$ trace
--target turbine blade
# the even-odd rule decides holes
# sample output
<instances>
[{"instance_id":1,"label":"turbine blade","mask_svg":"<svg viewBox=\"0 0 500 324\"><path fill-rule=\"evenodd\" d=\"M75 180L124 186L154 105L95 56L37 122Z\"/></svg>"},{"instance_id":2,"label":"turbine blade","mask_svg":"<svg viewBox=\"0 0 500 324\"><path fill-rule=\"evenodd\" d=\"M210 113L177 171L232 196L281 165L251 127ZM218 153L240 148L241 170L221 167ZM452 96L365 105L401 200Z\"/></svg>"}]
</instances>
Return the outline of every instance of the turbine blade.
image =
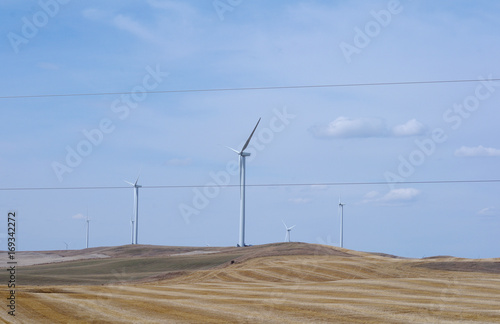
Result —
<instances>
[{"instance_id":1,"label":"turbine blade","mask_svg":"<svg viewBox=\"0 0 500 324\"><path fill-rule=\"evenodd\" d=\"M238 154L240 154L240 152L228 146L225 146L225 147Z\"/></svg>"},{"instance_id":2,"label":"turbine blade","mask_svg":"<svg viewBox=\"0 0 500 324\"><path fill-rule=\"evenodd\" d=\"M135 184L128 181L124 180L124 182L132 186L135 186Z\"/></svg>"},{"instance_id":3,"label":"turbine blade","mask_svg":"<svg viewBox=\"0 0 500 324\"><path fill-rule=\"evenodd\" d=\"M139 172L136 180L134 184L134 186L136 186L140 177L142 169L142 165L139 170Z\"/></svg>"},{"instance_id":4,"label":"turbine blade","mask_svg":"<svg viewBox=\"0 0 500 324\"><path fill-rule=\"evenodd\" d=\"M242 153L247 147L257 127L260 122L261 118L260 117L256 125L246 142L241 150Z\"/></svg>"},{"instance_id":5,"label":"turbine blade","mask_svg":"<svg viewBox=\"0 0 500 324\"><path fill-rule=\"evenodd\" d=\"M284 221L282 219L282 222L286 229L288 229L288 228Z\"/></svg>"},{"instance_id":6,"label":"turbine blade","mask_svg":"<svg viewBox=\"0 0 500 324\"><path fill-rule=\"evenodd\" d=\"M293 229L296 225L294 225L289 228L287 229L289 230Z\"/></svg>"}]
</instances>

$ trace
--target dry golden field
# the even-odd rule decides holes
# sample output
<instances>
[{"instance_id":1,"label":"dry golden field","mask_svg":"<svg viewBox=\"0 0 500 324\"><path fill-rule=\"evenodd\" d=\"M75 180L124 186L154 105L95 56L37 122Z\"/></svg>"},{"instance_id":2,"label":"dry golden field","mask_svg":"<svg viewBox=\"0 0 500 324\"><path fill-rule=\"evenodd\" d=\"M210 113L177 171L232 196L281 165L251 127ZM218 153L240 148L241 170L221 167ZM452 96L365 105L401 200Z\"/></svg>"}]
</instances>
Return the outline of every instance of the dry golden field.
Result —
<instances>
[{"instance_id":1,"label":"dry golden field","mask_svg":"<svg viewBox=\"0 0 500 324\"><path fill-rule=\"evenodd\" d=\"M242 248L179 248L144 246L128 246L112 248L100 248L77 251L55 251L37 254L39 261L29 261L29 255L35 260L32 252L25 252L24 266L18 267L16 294L16 318L7 314L5 306L0 318L5 322L22 323L458 323L500 323L500 259L473 260L444 257L409 259L359 252L327 246L299 243L282 243ZM8 282L3 273L0 278Z\"/></svg>"}]
</instances>

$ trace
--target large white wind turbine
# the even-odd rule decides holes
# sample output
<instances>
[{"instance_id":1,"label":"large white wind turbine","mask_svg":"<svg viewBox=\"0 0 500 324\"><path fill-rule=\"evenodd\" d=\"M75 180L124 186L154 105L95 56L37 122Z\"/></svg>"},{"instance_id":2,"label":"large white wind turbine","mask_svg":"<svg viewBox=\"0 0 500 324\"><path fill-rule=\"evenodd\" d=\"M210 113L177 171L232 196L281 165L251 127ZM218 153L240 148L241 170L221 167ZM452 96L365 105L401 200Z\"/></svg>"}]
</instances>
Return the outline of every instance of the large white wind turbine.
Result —
<instances>
[{"instance_id":1,"label":"large white wind turbine","mask_svg":"<svg viewBox=\"0 0 500 324\"><path fill-rule=\"evenodd\" d=\"M252 132L240 151L238 151L232 148L227 147L239 155L240 181L240 218L239 237L239 241L238 246L243 247L245 246L245 158L251 155L250 153L244 152L248 145L261 119L260 117L257 123Z\"/></svg>"},{"instance_id":2,"label":"large white wind turbine","mask_svg":"<svg viewBox=\"0 0 500 324\"><path fill-rule=\"evenodd\" d=\"M340 223L340 247L343 247L343 206L346 204L342 203L341 204L341 199L339 196L339 205Z\"/></svg>"},{"instance_id":3,"label":"large white wind turbine","mask_svg":"<svg viewBox=\"0 0 500 324\"><path fill-rule=\"evenodd\" d=\"M139 209L139 190L142 186L138 185L138 181L140 176L140 174L139 174L135 182L133 183L126 181L124 181L134 187L134 212L135 226L135 230L133 234L135 234L135 239L133 238L132 244L138 244L138 221L139 217L138 213Z\"/></svg>"},{"instance_id":4,"label":"large white wind turbine","mask_svg":"<svg viewBox=\"0 0 500 324\"><path fill-rule=\"evenodd\" d=\"M285 227L286 231L285 242L290 242L291 238L290 231L291 233L291 230L297 225L290 226L292 227L287 227L287 226L283 220L282 221Z\"/></svg>"}]
</instances>

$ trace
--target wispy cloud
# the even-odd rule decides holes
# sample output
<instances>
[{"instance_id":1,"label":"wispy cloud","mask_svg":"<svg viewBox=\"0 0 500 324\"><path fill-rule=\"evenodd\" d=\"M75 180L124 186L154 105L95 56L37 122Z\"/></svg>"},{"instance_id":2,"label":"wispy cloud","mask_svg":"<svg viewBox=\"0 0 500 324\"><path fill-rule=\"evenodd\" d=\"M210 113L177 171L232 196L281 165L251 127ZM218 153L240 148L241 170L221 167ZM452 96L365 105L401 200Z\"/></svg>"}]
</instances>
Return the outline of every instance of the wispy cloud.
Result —
<instances>
[{"instance_id":1,"label":"wispy cloud","mask_svg":"<svg viewBox=\"0 0 500 324\"><path fill-rule=\"evenodd\" d=\"M380 193L377 191L371 191L366 194L365 193L364 199L367 201L371 201L375 199L379 198Z\"/></svg>"},{"instance_id":2,"label":"wispy cloud","mask_svg":"<svg viewBox=\"0 0 500 324\"><path fill-rule=\"evenodd\" d=\"M73 219L86 219L86 216L80 213L77 214L72 216Z\"/></svg>"},{"instance_id":3,"label":"wispy cloud","mask_svg":"<svg viewBox=\"0 0 500 324\"><path fill-rule=\"evenodd\" d=\"M387 136L387 127L385 121L379 118L365 118L353 119L346 117L338 117L333 121L324 126L319 125L311 128L311 132L318 137L329 138L350 138L373 137L380 137Z\"/></svg>"},{"instance_id":4,"label":"wispy cloud","mask_svg":"<svg viewBox=\"0 0 500 324\"><path fill-rule=\"evenodd\" d=\"M366 194L364 198L363 203L376 203L394 205L412 202L416 200L417 197L421 194L420 190L413 188L401 188L397 189L393 189L386 193L382 195L382 194L376 191L371 191Z\"/></svg>"},{"instance_id":5,"label":"wispy cloud","mask_svg":"<svg viewBox=\"0 0 500 324\"><path fill-rule=\"evenodd\" d=\"M469 147L463 146L455 151L455 156L460 157L495 157L500 156L500 149L490 148L480 145L476 147Z\"/></svg>"},{"instance_id":6,"label":"wispy cloud","mask_svg":"<svg viewBox=\"0 0 500 324\"><path fill-rule=\"evenodd\" d=\"M497 208L493 207L488 207L480 210L476 213L476 215L481 216L497 216L499 215L499 211Z\"/></svg>"},{"instance_id":7,"label":"wispy cloud","mask_svg":"<svg viewBox=\"0 0 500 324\"><path fill-rule=\"evenodd\" d=\"M340 116L333 121L325 125L317 125L311 128L310 130L314 136L321 138L357 138L380 137L405 137L422 135L425 131L426 127L421 123L415 119L412 119L403 124L397 125L390 130L383 118L362 118L354 119Z\"/></svg>"},{"instance_id":8,"label":"wispy cloud","mask_svg":"<svg viewBox=\"0 0 500 324\"><path fill-rule=\"evenodd\" d=\"M158 42L158 40L154 33L137 21L136 21L129 17L122 15L116 15L113 20L113 24L118 28L127 31L145 41L156 43Z\"/></svg>"},{"instance_id":9,"label":"wispy cloud","mask_svg":"<svg viewBox=\"0 0 500 324\"><path fill-rule=\"evenodd\" d=\"M311 202L313 200L309 198L290 198L288 201L294 204L306 204Z\"/></svg>"},{"instance_id":10,"label":"wispy cloud","mask_svg":"<svg viewBox=\"0 0 500 324\"><path fill-rule=\"evenodd\" d=\"M398 137L413 136L422 135L425 131L426 127L421 123L415 119L412 119L407 122L403 124L393 127L393 135Z\"/></svg>"}]
</instances>

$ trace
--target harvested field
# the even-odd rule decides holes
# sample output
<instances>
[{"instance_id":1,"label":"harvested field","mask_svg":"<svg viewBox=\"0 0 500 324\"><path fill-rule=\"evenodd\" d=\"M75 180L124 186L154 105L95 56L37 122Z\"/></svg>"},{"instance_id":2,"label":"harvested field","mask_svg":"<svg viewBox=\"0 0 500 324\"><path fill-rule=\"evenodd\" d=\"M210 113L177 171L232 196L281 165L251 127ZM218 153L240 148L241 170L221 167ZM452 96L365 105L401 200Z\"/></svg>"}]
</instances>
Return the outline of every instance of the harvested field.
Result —
<instances>
[{"instance_id":1,"label":"harvested field","mask_svg":"<svg viewBox=\"0 0 500 324\"><path fill-rule=\"evenodd\" d=\"M127 246L91 252L107 255L107 258L56 263L19 268L18 277L20 283L25 275L31 279L29 284L16 287L17 314L15 320L4 311L1 316L4 321L24 323L118 323L345 323L500 323L500 275L500 259L470 260L449 257L443 258L409 259L353 251L327 246L298 243L283 243L243 248L182 248ZM54 283L49 271L63 275L64 279ZM46 276L52 279L45 282L35 282ZM99 284L88 283L97 280Z\"/></svg>"}]
</instances>

